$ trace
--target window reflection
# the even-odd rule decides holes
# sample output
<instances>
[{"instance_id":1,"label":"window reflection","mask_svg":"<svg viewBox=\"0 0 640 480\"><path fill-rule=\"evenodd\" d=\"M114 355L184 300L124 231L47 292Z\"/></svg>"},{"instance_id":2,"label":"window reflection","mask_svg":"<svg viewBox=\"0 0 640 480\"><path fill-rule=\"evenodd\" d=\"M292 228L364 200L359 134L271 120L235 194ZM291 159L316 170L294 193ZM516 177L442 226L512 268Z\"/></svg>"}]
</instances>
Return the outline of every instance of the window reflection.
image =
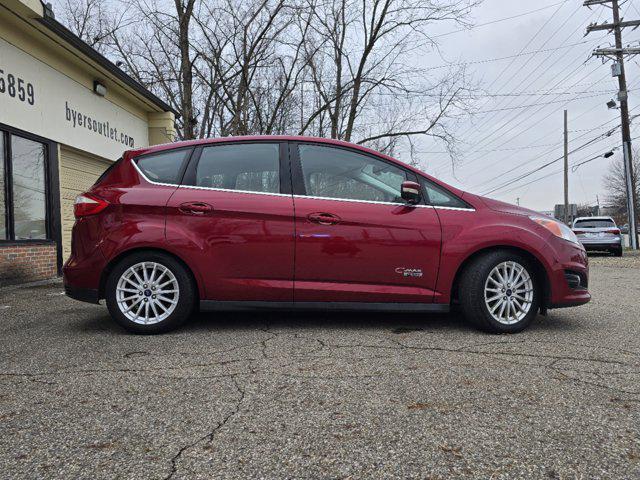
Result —
<instances>
[{"instance_id":1,"label":"window reflection","mask_svg":"<svg viewBox=\"0 0 640 480\"><path fill-rule=\"evenodd\" d=\"M45 179L45 148L43 144L12 135L11 140L13 206L15 239L46 239L46 202Z\"/></svg>"},{"instance_id":2,"label":"window reflection","mask_svg":"<svg viewBox=\"0 0 640 480\"><path fill-rule=\"evenodd\" d=\"M5 166L5 161L4 154L5 156L4 139L4 134L0 130L0 240L4 240L7 239L6 222L6 212L5 189L5 174L4 170Z\"/></svg>"}]
</instances>

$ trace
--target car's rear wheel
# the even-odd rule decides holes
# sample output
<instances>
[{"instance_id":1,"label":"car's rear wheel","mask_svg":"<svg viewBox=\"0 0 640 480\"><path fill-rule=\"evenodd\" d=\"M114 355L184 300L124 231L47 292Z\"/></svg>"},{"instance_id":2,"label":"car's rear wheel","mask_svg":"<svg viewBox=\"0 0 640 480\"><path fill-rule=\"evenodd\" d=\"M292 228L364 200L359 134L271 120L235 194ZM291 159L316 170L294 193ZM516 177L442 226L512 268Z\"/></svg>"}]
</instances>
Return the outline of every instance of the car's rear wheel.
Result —
<instances>
[{"instance_id":1,"label":"car's rear wheel","mask_svg":"<svg viewBox=\"0 0 640 480\"><path fill-rule=\"evenodd\" d=\"M170 256L159 252L137 252L120 261L110 273L106 283L105 297L110 314L117 323L132 332L150 334L167 332L176 328L186 321L193 309L195 288L189 272L176 260Z\"/></svg>"},{"instance_id":2,"label":"car's rear wheel","mask_svg":"<svg viewBox=\"0 0 640 480\"><path fill-rule=\"evenodd\" d=\"M459 299L465 317L480 328L493 333L514 333L525 329L537 314L541 295L538 281L535 276L535 269L529 260L523 256L509 251L494 251L483 255L474 260L464 271L459 287Z\"/></svg>"},{"instance_id":3,"label":"car's rear wheel","mask_svg":"<svg viewBox=\"0 0 640 480\"><path fill-rule=\"evenodd\" d=\"M623 256L623 250L620 246L620 248L618 248L611 250L611 252L614 256L621 257Z\"/></svg>"}]
</instances>

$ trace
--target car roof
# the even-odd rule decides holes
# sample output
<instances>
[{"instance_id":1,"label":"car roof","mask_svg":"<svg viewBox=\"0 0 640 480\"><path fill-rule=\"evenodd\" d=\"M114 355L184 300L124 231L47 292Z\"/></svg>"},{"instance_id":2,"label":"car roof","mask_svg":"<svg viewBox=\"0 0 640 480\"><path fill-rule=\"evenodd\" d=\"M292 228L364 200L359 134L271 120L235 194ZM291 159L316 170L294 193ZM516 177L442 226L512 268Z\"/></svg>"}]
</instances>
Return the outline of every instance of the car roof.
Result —
<instances>
[{"instance_id":1,"label":"car roof","mask_svg":"<svg viewBox=\"0 0 640 480\"><path fill-rule=\"evenodd\" d=\"M458 196L462 197L465 192L457 188L447 184L421 170L383 153L358 144L336 139L309 136L289 135L254 135L250 136L235 136L189 140L157 145L126 151L124 156L128 158L132 158L140 155L159 152L161 151L184 147L208 145L212 144L225 143L260 141L274 141L281 142L288 141L306 143L324 144L345 147L361 151L387 160L428 178L435 183L447 189Z\"/></svg>"},{"instance_id":2,"label":"car roof","mask_svg":"<svg viewBox=\"0 0 640 480\"><path fill-rule=\"evenodd\" d=\"M126 153L133 157L143 154L152 153L175 148L222 143L244 142L253 141L293 141L309 143L319 143L347 147L374 154L397 162L398 160L382 153L361 145L341 140L327 138L307 136L283 135L253 135L251 136L235 136L212 138L188 140L162 144L131 150Z\"/></svg>"}]
</instances>

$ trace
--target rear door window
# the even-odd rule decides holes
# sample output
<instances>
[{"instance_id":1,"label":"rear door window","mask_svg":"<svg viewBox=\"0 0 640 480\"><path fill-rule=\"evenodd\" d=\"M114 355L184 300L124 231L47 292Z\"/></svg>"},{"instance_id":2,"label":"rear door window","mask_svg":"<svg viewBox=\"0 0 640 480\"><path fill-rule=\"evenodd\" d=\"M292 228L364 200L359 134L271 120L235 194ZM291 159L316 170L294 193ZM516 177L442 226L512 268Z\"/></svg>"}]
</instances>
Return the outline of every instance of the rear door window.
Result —
<instances>
[{"instance_id":1,"label":"rear door window","mask_svg":"<svg viewBox=\"0 0 640 480\"><path fill-rule=\"evenodd\" d=\"M195 178L189 184L201 187L264 193L280 193L280 180L279 143L251 143L249 144L217 145L204 148L195 170Z\"/></svg>"},{"instance_id":2,"label":"rear door window","mask_svg":"<svg viewBox=\"0 0 640 480\"><path fill-rule=\"evenodd\" d=\"M178 178L185 161L192 149L181 149L167 151L141 156L136 161L138 167L148 179L154 182L172 184L178 184L180 179Z\"/></svg>"},{"instance_id":3,"label":"rear door window","mask_svg":"<svg viewBox=\"0 0 640 480\"><path fill-rule=\"evenodd\" d=\"M574 223L574 228L610 228L615 227L615 223L611 220L605 219L596 219L592 220L590 219L588 220L579 220Z\"/></svg>"}]
</instances>

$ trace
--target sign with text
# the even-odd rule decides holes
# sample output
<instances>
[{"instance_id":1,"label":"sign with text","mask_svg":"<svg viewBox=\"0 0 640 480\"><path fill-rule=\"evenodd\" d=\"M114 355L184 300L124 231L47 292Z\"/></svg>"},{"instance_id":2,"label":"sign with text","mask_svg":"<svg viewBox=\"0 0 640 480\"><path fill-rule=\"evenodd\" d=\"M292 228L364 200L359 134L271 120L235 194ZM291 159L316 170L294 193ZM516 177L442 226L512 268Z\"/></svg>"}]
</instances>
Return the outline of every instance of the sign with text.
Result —
<instances>
[{"instance_id":1,"label":"sign with text","mask_svg":"<svg viewBox=\"0 0 640 480\"><path fill-rule=\"evenodd\" d=\"M106 99L95 94L92 90L0 38L0 122L75 148L112 160L119 158L124 150L148 146L148 123Z\"/></svg>"}]
</instances>

